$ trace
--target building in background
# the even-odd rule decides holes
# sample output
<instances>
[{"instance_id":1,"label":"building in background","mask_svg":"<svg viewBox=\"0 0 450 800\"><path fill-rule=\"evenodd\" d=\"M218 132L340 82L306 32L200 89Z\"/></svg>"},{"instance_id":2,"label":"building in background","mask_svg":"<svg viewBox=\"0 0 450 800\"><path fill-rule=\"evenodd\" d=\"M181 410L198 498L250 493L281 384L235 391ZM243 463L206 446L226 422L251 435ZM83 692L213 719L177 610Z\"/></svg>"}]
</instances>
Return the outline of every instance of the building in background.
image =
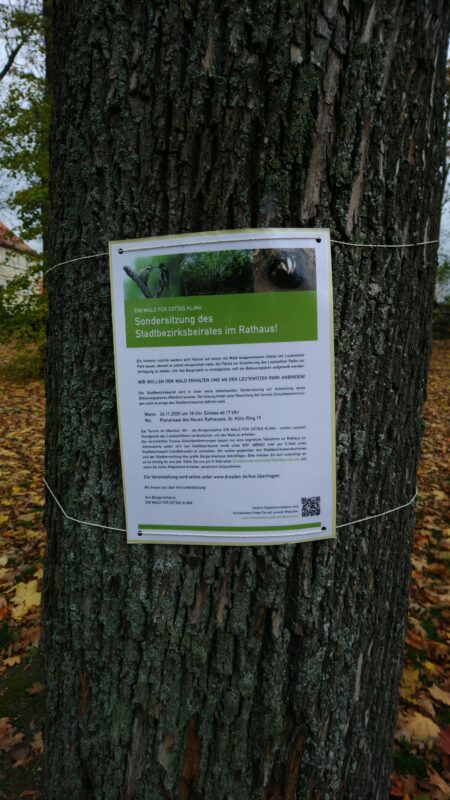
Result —
<instances>
[{"instance_id":1,"label":"building in background","mask_svg":"<svg viewBox=\"0 0 450 800\"><path fill-rule=\"evenodd\" d=\"M27 275L30 266L35 259L37 255L21 238L16 235L5 225L0 221L0 288L5 286L11 279ZM26 294L33 290L30 285L30 287Z\"/></svg>"}]
</instances>

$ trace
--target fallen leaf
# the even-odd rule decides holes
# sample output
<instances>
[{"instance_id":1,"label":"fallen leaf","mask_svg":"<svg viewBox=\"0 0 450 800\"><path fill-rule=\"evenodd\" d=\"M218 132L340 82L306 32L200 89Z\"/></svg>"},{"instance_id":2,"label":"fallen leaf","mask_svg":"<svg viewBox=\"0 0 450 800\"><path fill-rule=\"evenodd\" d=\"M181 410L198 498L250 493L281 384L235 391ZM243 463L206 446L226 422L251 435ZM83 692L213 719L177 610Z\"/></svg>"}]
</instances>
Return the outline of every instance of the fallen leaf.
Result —
<instances>
[{"instance_id":1,"label":"fallen leaf","mask_svg":"<svg viewBox=\"0 0 450 800\"><path fill-rule=\"evenodd\" d=\"M8 611L8 604L6 598L0 596L0 621L4 620L6 618Z\"/></svg>"},{"instance_id":2,"label":"fallen leaf","mask_svg":"<svg viewBox=\"0 0 450 800\"><path fill-rule=\"evenodd\" d=\"M18 665L21 661L21 657L19 656L12 656L4 659L3 660L3 665L11 667L14 666Z\"/></svg>"},{"instance_id":3,"label":"fallen leaf","mask_svg":"<svg viewBox=\"0 0 450 800\"><path fill-rule=\"evenodd\" d=\"M433 684L428 690L432 697L436 700L447 705L450 705L450 693L440 689L437 685Z\"/></svg>"},{"instance_id":4,"label":"fallen leaf","mask_svg":"<svg viewBox=\"0 0 450 800\"><path fill-rule=\"evenodd\" d=\"M444 501L447 500L447 496L445 492L438 490L433 490L433 492L432 492L436 499Z\"/></svg>"},{"instance_id":5,"label":"fallen leaf","mask_svg":"<svg viewBox=\"0 0 450 800\"><path fill-rule=\"evenodd\" d=\"M25 690L27 694L32 695L36 695L44 691L45 689L44 685L40 683L36 682L34 683L33 683L31 687L30 687Z\"/></svg>"},{"instance_id":6,"label":"fallen leaf","mask_svg":"<svg viewBox=\"0 0 450 800\"><path fill-rule=\"evenodd\" d=\"M434 707L431 701L424 693L420 693L420 694L417 700L417 705L429 714L433 718L435 718L436 712Z\"/></svg>"},{"instance_id":7,"label":"fallen leaf","mask_svg":"<svg viewBox=\"0 0 450 800\"><path fill-rule=\"evenodd\" d=\"M417 570L419 574L427 567L428 563L426 559L413 556L412 559L412 563L414 567L415 570Z\"/></svg>"},{"instance_id":8,"label":"fallen leaf","mask_svg":"<svg viewBox=\"0 0 450 800\"><path fill-rule=\"evenodd\" d=\"M415 795L417 792L417 783L416 779L414 775L407 775L404 779L404 787L406 795Z\"/></svg>"},{"instance_id":9,"label":"fallen leaf","mask_svg":"<svg viewBox=\"0 0 450 800\"><path fill-rule=\"evenodd\" d=\"M438 672L439 668L435 663L428 660L423 661L423 665L427 671L432 672Z\"/></svg>"},{"instance_id":10,"label":"fallen leaf","mask_svg":"<svg viewBox=\"0 0 450 800\"><path fill-rule=\"evenodd\" d=\"M446 661L447 659L448 648L448 644L442 643L444 642L430 641L427 648L430 653L435 660L439 660L441 658ZM445 632L441 630L441 634L445 639Z\"/></svg>"},{"instance_id":11,"label":"fallen leaf","mask_svg":"<svg viewBox=\"0 0 450 800\"><path fill-rule=\"evenodd\" d=\"M403 721L403 730L407 739L420 742L421 741L431 743L439 736L440 732L438 725L428 718L416 712L409 717L406 717Z\"/></svg>"},{"instance_id":12,"label":"fallen leaf","mask_svg":"<svg viewBox=\"0 0 450 800\"><path fill-rule=\"evenodd\" d=\"M30 751L29 747L22 747L13 751L13 768L23 767L30 762L32 757Z\"/></svg>"},{"instance_id":13,"label":"fallen leaf","mask_svg":"<svg viewBox=\"0 0 450 800\"><path fill-rule=\"evenodd\" d=\"M444 752L450 755L450 725L440 731L440 736L439 741L439 745Z\"/></svg>"},{"instance_id":14,"label":"fallen leaf","mask_svg":"<svg viewBox=\"0 0 450 800\"><path fill-rule=\"evenodd\" d=\"M39 643L40 630L38 625L34 625L25 629L21 629L19 643L21 647L26 649L31 646L35 646Z\"/></svg>"},{"instance_id":15,"label":"fallen leaf","mask_svg":"<svg viewBox=\"0 0 450 800\"><path fill-rule=\"evenodd\" d=\"M404 798L404 787L403 780L395 775L392 780L391 785L389 790L389 794L394 797Z\"/></svg>"},{"instance_id":16,"label":"fallen leaf","mask_svg":"<svg viewBox=\"0 0 450 800\"><path fill-rule=\"evenodd\" d=\"M406 641L411 647L415 649L422 650L426 647L426 640L424 635L422 631L412 630L414 629L408 629L406 636Z\"/></svg>"},{"instance_id":17,"label":"fallen leaf","mask_svg":"<svg viewBox=\"0 0 450 800\"><path fill-rule=\"evenodd\" d=\"M12 615L15 620L19 620L23 618L30 607L39 607L40 603L41 594L37 589L38 583L35 578L27 583L21 582L15 585L15 595L11 602L16 606L12 609Z\"/></svg>"},{"instance_id":18,"label":"fallen leaf","mask_svg":"<svg viewBox=\"0 0 450 800\"><path fill-rule=\"evenodd\" d=\"M9 718L0 718L0 751L8 752L9 751L24 738L24 734L15 732L13 727Z\"/></svg>"},{"instance_id":19,"label":"fallen leaf","mask_svg":"<svg viewBox=\"0 0 450 800\"><path fill-rule=\"evenodd\" d=\"M446 797L450 797L450 785L440 776L432 769L430 767L429 772L429 777L430 783L438 788Z\"/></svg>"},{"instance_id":20,"label":"fallen leaf","mask_svg":"<svg viewBox=\"0 0 450 800\"><path fill-rule=\"evenodd\" d=\"M420 671L417 669L412 669L407 667L403 671L401 679L399 691L402 698L408 699L416 692L418 685Z\"/></svg>"},{"instance_id":21,"label":"fallen leaf","mask_svg":"<svg viewBox=\"0 0 450 800\"><path fill-rule=\"evenodd\" d=\"M31 747L34 752L38 753L42 753L44 748L43 743L42 736L42 732L37 732L39 733L36 733L31 743Z\"/></svg>"}]
</instances>

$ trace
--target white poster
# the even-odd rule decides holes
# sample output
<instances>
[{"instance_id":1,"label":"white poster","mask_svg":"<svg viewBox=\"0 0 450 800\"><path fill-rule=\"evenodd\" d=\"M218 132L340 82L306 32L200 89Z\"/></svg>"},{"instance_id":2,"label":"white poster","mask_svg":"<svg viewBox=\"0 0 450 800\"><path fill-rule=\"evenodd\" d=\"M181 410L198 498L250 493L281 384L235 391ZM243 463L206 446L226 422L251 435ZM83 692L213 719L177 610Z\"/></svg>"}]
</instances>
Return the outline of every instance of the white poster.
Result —
<instances>
[{"instance_id":1,"label":"white poster","mask_svg":"<svg viewBox=\"0 0 450 800\"><path fill-rule=\"evenodd\" d=\"M266 229L212 232L110 243L110 266L117 395L128 542L238 545L277 544L330 538L335 536L335 451L332 296L330 243L328 230Z\"/></svg>"}]
</instances>

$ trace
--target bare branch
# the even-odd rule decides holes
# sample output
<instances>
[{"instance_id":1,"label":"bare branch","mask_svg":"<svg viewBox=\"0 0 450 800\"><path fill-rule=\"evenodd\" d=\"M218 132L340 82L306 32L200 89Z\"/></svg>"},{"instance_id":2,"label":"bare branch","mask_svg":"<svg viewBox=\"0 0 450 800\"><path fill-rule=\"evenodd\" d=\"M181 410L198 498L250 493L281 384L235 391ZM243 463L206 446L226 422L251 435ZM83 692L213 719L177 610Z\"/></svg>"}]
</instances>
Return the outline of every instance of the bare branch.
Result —
<instances>
[{"instance_id":1,"label":"bare branch","mask_svg":"<svg viewBox=\"0 0 450 800\"><path fill-rule=\"evenodd\" d=\"M135 282L144 295L145 297L149 299L153 297L145 282L140 278L139 274L135 273L130 267L124 266L124 270L127 275Z\"/></svg>"},{"instance_id":2,"label":"bare branch","mask_svg":"<svg viewBox=\"0 0 450 800\"><path fill-rule=\"evenodd\" d=\"M0 81L7 75L13 66L16 58L21 49L25 43L25 40L21 40L12 50L9 55L4 65L0 70Z\"/></svg>"}]
</instances>

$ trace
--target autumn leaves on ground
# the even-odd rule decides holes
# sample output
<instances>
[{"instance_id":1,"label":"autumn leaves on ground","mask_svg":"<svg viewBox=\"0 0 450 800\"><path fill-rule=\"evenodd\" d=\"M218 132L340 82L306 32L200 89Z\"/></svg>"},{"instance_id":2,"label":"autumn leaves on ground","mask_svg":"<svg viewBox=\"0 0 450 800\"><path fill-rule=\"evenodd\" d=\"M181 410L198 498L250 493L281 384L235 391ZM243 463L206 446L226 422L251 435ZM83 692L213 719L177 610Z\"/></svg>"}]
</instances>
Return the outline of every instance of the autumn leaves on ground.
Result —
<instances>
[{"instance_id":1,"label":"autumn leaves on ground","mask_svg":"<svg viewBox=\"0 0 450 800\"><path fill-rule=\"evenodd\" d=\"M18 360L16 347L2 345L0 351L0 518L0 798L10 800L18 798L41 798L42 774L42 728L43 683L41 663L38 650L40 589L44 550L44 535L42 516L44 499L42 483L43 467L44 393L42 380L27 379L27 365L38 355L25 350L22 361Z\"/></svg>"},{"instance_id":2,"label":"autumn leaves on ground","mask_svg":"<svg viewBox=\"0 0 450 800\"><path fill-rule=\"evenodd\" d=\"M391 784L390 797L406 800L443 800L450 797L450 664L449 659L450 629L450 499L448 494L449 480L450 401L449 388L450 340L436 340L433 346L433 354L428 383L428 398L425 409L425 426L418 480L419 499L416 509L416 526L409 608L409 620L404 658L404 668L400 689L400 704L398 713L394 762L395 770Z\"/></svg>"},{"instance_id":3,"label":"autumn leaves on ground","mask_svg":"<svg viewBox=\"0 0 450 800\"><path fill-rule=\"evenodd\" d=\"M43 427L44 397L42 381L28 378L27 374L33 367L35 355L31 352L22 353L20 359L13 344L0 346L0 415L1 419L0 472L2 490L0 502L0 800L31 798L43 800L41 724L44 687L38 646L40 589L44 549L44 533L42 524L43 496ZM445 800L450 797L450 668L448 655L450 611L450 503L445 491L449 483L448 446L449 434L448 365L450 361L450 340L435 341L425 414L425 434L419 478L419 493L408 628L404 661L390 797L405 800Z\"/></svg>"}]
</instances>

